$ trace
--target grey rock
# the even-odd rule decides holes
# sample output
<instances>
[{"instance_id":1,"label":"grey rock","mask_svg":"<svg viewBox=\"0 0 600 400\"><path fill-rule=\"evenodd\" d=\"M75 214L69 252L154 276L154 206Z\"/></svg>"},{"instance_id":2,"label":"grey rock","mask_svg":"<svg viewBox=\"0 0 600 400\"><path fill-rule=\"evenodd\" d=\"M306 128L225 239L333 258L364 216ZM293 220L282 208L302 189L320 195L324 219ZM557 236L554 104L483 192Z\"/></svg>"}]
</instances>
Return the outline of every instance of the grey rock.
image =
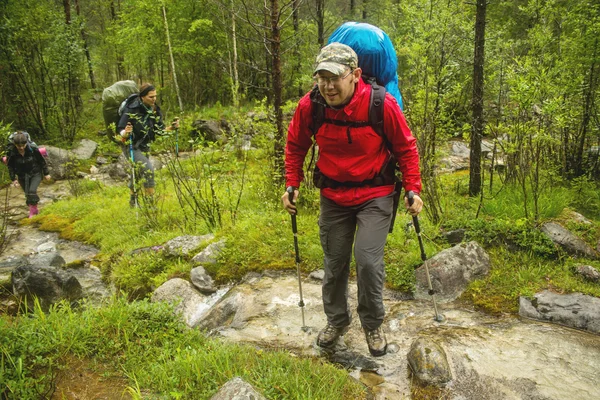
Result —
<instances>
[{"instance_id":1,"label":"grey rock","mask_svg":"<svg viewBox=\"0 0 600 400\"><path fill-rule=\"evenodd\" d=\"M215 142L224 140L225 138L219 122L212 120L197 120L192 123L192 129L191 136L194 138L200 137L210 142Z\"/></svg>"},{"instance_id":2,"label":"grey rock","mask_svg":"<svg viewBox=\"0 0 600 400\"><path fill-rule=\"evenodd\" d=\"M191 252L197 249L201 244L214 238L213 234L199 236L187 235L177 237L170 240L164 244L164 250L167 255L172 256L189 256Z\"/></svg>"},{"instance_id":3,"label":"grey rock","mask_svg":"<svg viewBox=\"0 0 600 400\"><path fill-rule=\"evenodd\" d=\"M314 271L309 274L309 278L314 279L319 281L323 281L325 273L326 272L322 269L321 269Z\"/></svg>"},{"instance_id":4,"label":"grey rock","mask_svg":"<svg viewBox=\"0 0 600 400\"><path fill-rule=\"evenodd\" d=\"M90 168L90 174L94 175L99 173L100 172L99 168L93 165Z\"/></svg>"},{"instance_id":5,"label":"grey rock","mask_svg":"<svg viewBox=\"0 0 600 400\"><path fill-rule=\"evenodd\" d=\"M552 222L548 222L542 225L541 230L544 233L557 245L564 249L569 254L574 256L587 257L593 259L598 259L598 253L581 239L559 224Z\"/></svg>"},{"instance_id":6,"label":"grey rock","mask_svg":"<svg viewBox=\"0 0 600 400\"><path fill-rule=\"evenodd\" d=\"M584 295L580 293L566 294L562 295L548 291L544 291L535 295L533 302L524 297L520 297L519 304L519 315L537 320L546 321L592 332L597 334L600 333L600 299L592 296Z\"/></svg>"},{"instance_id":7,"label":"grey rock","mask_svg":"<svg viewBox=\"0 0 600 400\"><path fill-rule=\"evenodd\" d=\"M433 288L436 292L437 298L441 301L451 301L459 297L466 288L470 282L484 276L489 272L490 266L490 261L489 256L480 245L473 241L472 242L462 243L437 254L426 262L429 268ZM429 299L427 279L425 265L421 265L415 272L416 276L415 298L420 299Z\"/></svg>"},{"instance_id":8,"label":"grey rock","mask_svg":"<svg viewBox=\"0 0 600 400\"><path fill-rule=\"evenodd\" d=\"M196 265L203 264L216 264L218 256L225 247L225 240L221 240L218 242L212 243L208 246L201 252L197 254L192 258L192 262Z\"/></svg>"},{"instance_id":9,"label":"grey rock","mask_svg":"<svg viewBox=\"0 0 600 400\"><path fill-rule=\"evenodd\" d=\"M223 385L219 390L210 400L266 400L266 398L261 394L251 385L243 380L239 377L235 377Z\"/></svg>"},{"instance_id":10,"label":"grey rock","mask_svg":"<svg viewBox=\"0 0 600 400\"><path fill-rule=\"evenodd\" d=\"M461 243L464 239L466 231L465 229L457 229L451 231L443 232L442 234L449 244L454 245Z\"/></svg>"},{"instance_id":11,"label":"grey rock","mask_svg":"<svg viewBox=\"0 0 600 400\"><path fill-rule=\"evenodd\" d=\"M574 211L570 211L568 214L569 218L575 222L578 223L586 225L591 225L594 223L581 214Z\"/></svg>"},{"instance_id":12,"label":"grey rock","mask_svg":"<svg viewBox=\"0 0 600 400\"><path fill-rule=\"evenodd\" d=\"M33 305L32 295L37 297L43 310L47 311L52 304L64 299L73 303L83 298L83 293L82 288L77 279L66 271L58 268L47 266L21 266L14 270L12 274L13 293L24 301L26 300L30 309Z\"/></svg>"},{"instance_id":13,"label":"grey rock","mask_svg":"<svg viewBox=\"0 0 600 400\"><path fill-rule=\"evenodd\" d=\"M203 316L194 327L204 330L211 331L220 327L229 326L238 326L242 325L240 318L236 319L236 315L243 306L245 300L242 292L233 290L228 293Z\"/></svg>"},{"instance_id":14,"label":"grey rock","mask_svg":"<svg viewBox=\"0 0 600 400\"><path fill-rule=\"evenodd\" d=\"M107 163L109 162L108 159L106 157L98 156L96 159L96 164L101 165L109 164Z\"/></svg>"},{"instance_id":15,"label":"grey rock","mask_svg":"<svg viewBox=\"0 0 600 400\"><path fill-rule=\"evenodd\" d=\"M56 252L56 243L52 241L48 241L39 245L36 250L37 250L38 253L52 252Z\"/></svg>"},{"instance_id":16,"label":"grey rock","mask_svg":"<svg viewBox=\"0 0 600 400\"><path fill-rule=\"evenodd\" d=\"M79 143L77 147L72 150L73 155L80 160L87 160L91 158L95 152L99 144L89 139L82 139Z\"/></svg>"},{"instance_id":17,"label":"grey rock","mask_svg":"<svg viewBox=\"0 0 600 400\"><path fill-rule=\"evenodd\" d=\"M196 290L190 282L180 278L174 278L164 283L153 292L151 299L152 302L169 302L175 306L175 311L180 314L187 325L191 327L195 326L202 315L206 310L204 303L205 297Z\"/></svg>"},{"instance_id":18,"label":"grey rock","mask_svg":"<svg viewBox=\"0 0 600 400\"><path fill-rule=\"evenodd\" d=\"M425 338L418 338L412 345L407 357L410 368L415 377L424 384L429 384L438 386L442 386L452 380L452 374L448 363L446 354L442 347L431 339Z\"/></svg>"},{"instance_id":19,"label":"grey rock","mask_svg":"<svg viewBox=\"0 0 600 400\"><path fill-rule=\"evenodd\" d=\"M17 268L22 266L29 265L29 259L23 256L19 255L17 256L10 256L1 261L0 262L0 281L4 281L10 279L12 271Z\"/></svg>"},{"instance_id":20,"label":"grey rock","mask_svg":"<svg viewBox=\"0 0 600 400\"><path fill-rule=\"evenodd\" d=\"M456 141L452 141L451 144L451 151L453 156L455 156L463 158L469 158L470 156L470 150L467 145L462 142Z\"/></svg>"},{"instance_id":21,"label":"grey rock","mask_svg":"<svg viewBox=\"0 0 600 400\"><path fill-rule=\"evenodd\" d=\"M130 165L128 159L121 153L115 163L111 163L101 166L100 172L108 174L111 178L117 180L129 178L130 174Z\"/></svg>"},{"instance_id":22,"label":"grey rock","mask_svg":"<svg viewBox=\"0 0 600 400\"><path fill-rule=\"evenodd\" d=\"M67 151L67 150L52 146L39 146L41 147L45 147L48 156L47 161L50 174L54 179L65 179L67 174L68 166L70 160L74 157L71 152Z\"/></svg>"},{"instance_id":23,"label":"grey rock","mask_svg":"<svg viewBox=\"0 0 600 400\"><path fill-rule=\"evenodd\" d=\"M46 252L44 253L40 253L32 255L29 259L29 264L35 266L42 266L63 267L66 263L63 257L56 252Z\"/></svg>"},{"instance_id":24,"label":"grey rock","mask_svg":"<svg viewBox=\"0 0 600 400\"><path fill-rule=\"evenodd\" d=\"M214 285L212 277L206 273L205 269L201 266L192 269L190 276L191 281L194 286L202 293L207 294L211 294L216 292L217 290Z\"/></svg>"},{"instance_id":25,"label":"grey rock","mask_svg":"<svg viewBox=\"0 0 600 400\"><path fill-rule=\"evenodd\" d=\"M108 299L112 294L112 292L103 281L101 272L97 267L92 266L88 267L68 269L67 271L78 280L82 288L83 297L89 300L94 304L98 304L103 300Z\"/></svg>"},{"instance_id":26,"label":"grey rock","mask_svg":"<svg viewBox=\"0 0 600 400\"><path fill-rule=\"evenodd\" d=\"M600 272L590 265L576 265L575 268L577 273L583 277L585 279L592 282L600 282Z\"/></svg>"}]
</instances>

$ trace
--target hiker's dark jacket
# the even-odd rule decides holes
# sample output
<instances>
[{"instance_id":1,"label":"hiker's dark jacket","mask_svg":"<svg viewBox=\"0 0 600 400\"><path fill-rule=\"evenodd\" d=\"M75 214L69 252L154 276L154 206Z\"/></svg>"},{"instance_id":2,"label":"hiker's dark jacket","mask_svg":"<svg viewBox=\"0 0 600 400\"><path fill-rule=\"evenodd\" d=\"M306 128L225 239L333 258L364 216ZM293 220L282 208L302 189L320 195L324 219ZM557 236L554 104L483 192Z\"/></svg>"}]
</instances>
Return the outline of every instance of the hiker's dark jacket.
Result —
<instances>
[{"instance_id":1,"label":"hiker's dark jacket","mask_svg":"<svg viewBox=\"0 0 600 400\"><path fill-rule=\"evenodd\" d=\"M117 128L117 132L121 132L126 126L129 121L133 126L133 145L134 149L138 149L145 152L149 150L149 145L155 138L157 134L162 135L165 129L162 113L159 106L155 104L155 110L146 107L138 97L133 99L125 108L119 121Z\"/></svg>"},{"instance_id":2,"label":"hiker's dark jacket","mask_svg":"<svg viewBox=\"0 0 600 400\"><path fill-rule=\"evenodd\" d=\"M319 151L319 158L316 164L322 174L338 182L362 182L376 177L390 158L390 153L382 137L370 126L353 127L324 123L315 136ZM385 96L383 124L385 135L399 164L405 190L421 193L421 181L419 167L419 158L416 142L396 101L389 93ZM310 129L312 118L312 104L309 92L300 101L288 129L287 143L285 153L286 185L298 187L303 179L303 165L305 157L312 144L313 135ZM394 191L394 184L382 186L336 187L326 187L320 190L322 195L342 206L352 206L361 204L372 199L388 195ZM360 122L368 121L371 86L360 79L350 102L339 110L325 107L325 119Z\"/></svg>"},{"instance_id":3,"label":"hiker's dark jacket","mask_svg":"<svg viewBox=\"0 0 600 400\"><path fill-rule=\"evenodd\" d=\"M7 154L7 162L10 178L12 181L16 180L17 176L22 177L26 175L34 175L36 174L49 175L48 166L45 159L36 146L30 146L29 144L25 147L25 151L23 156L19 153L15 146L11 146Z\"/></svg>"}]
</instances>

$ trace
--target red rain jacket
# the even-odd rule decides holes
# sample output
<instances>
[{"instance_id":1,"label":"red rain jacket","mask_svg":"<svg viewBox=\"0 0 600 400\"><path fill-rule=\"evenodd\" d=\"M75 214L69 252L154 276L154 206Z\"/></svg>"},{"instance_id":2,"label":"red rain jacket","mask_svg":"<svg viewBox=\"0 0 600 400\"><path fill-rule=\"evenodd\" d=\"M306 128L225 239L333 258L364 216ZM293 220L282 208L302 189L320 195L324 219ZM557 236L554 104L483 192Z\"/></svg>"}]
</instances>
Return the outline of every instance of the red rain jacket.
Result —
<instances>
[{"instance_id":1,"label":"red rain jacket","mask_svg":"<svg viewBox=\"0 0 600 400\"><path fill-rule=\"evenodd\" d=\"M389 152L382 137L369 126L359 127L350 127L324 123L316 135L316 140L319 150L319 158L316 164L324 175L339 182L351 181L360 182L377 176L388 158ZM386 93L384 108L384 132L399 163L404 189L418 194L421 190L421 181L419 167L419 158L416 142L396 101L391 95ZM304 175L302 170L305 157L312 144L312 133L310 129L312 118L312 104L308 93L300 100L289 127L285 155L286 181L287 186L299 187ZM320 194L342 206L352 206L361 204L371 199L388 195L394 191L394 185L374 187L353 187L323 188ZM354 121L368 121L371 86L360 79L350 102L343 109L336 110L329 107L325 107L325 118L337 120Z\"/></svg>"}]
</instances>

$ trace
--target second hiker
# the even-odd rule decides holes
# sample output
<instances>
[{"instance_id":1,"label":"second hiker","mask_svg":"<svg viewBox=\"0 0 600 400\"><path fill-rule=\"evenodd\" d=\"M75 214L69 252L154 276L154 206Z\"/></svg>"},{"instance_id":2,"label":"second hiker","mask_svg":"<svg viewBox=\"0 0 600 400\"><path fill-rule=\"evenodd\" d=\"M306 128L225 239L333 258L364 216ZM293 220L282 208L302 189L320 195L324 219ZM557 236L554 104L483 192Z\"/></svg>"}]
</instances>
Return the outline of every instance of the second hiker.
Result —
<instances>
[{"instance_id":1,"label":"second hiker","mask_svg":"<svg viewBox=\"0 0 600 400\"><path fill-rule=\"evenodd\" d=\"M149 159L150 143L155 139L156 135L162 135L166 131L179 128L179 122L176 118L170 127L165 127L162 113L160 107L156 104L157 94L155 87L151 84L145 83L140 88L138 96L132 98L127 103L117 126L117 132L119 132L124 142L128 139L132 140L133 150L133 161L136 166L139 165L143 185L147 195L152 196L154 192L155 183L154 178L154 169ZM133 179L130 185L131 193L130 204L133 208L137 203ZM129 146L125 143L122 148L123 153L127 159L131 159Z\"/></svg>"},{"instance_id":2,"label":"second hiker","mask_svg":"<svg viewBox=\"0 0 600 400\"><path fill-rule=\"evenodd\" d=\"M37 189L43 178L47 180L51 179L49 172L48 166L45 159L36 145L30 141L28 133L23 131L18 131L11 135L11 144L7 152L7 158L6 162L8 167L10 177L15 187L21 186L26 196L26 203L29 208L29 219L38 214L38 203L40 199L37 193Z\"/></svg>"},{"instance_id":3,"label":"second hiker","mask_svg":"<svg viewBox=\"0 0 600 400\"><path fill-rule=\"evenodd\" d=\"M316 60L314 75L318 89L314 89L300 100L289 127L285 153L286 181L288 188L282 198L284 208L291 214L297 213L296 206L289 201L289 192L293 193L295 203L303 176L302 170L305 157L312 144L313 134L311 130L315 106L324 109L323 123L314 135L320 153L315 170L317 187L321 188L319 225L325 272L322 287L322 295L327 324L317 337L317 345L326 348L332 348L340 336L346 333L351 322L351 313L348 306L348 281L353 244L358 291L358 313L371 355L382 356L387 352L387 343L382 325L384 319L383 288L385 279L384 260L384 247L392 219L395 189L393 173L395 160L392 155L398 160L405 190L420 193L421 183L416 142L396 101L390 94L386 94L383 109L383 125L384 137L371 127L369 116L372 87L362 79L357 56L353 49L341 43L331 43L322 49ZM421 210L423 202L417 194L412 207L405 203L409 213L416 216Z\"/></svg>"}]
</instances>

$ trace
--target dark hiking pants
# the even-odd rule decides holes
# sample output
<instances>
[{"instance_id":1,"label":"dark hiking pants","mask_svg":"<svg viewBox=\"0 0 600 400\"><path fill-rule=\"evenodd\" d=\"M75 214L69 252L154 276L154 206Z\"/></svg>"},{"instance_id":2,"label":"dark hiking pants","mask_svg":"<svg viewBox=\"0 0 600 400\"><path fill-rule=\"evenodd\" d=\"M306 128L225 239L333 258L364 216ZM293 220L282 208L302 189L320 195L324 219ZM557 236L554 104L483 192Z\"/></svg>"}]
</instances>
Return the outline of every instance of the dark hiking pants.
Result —
<instances>
[{"instance_id":1,"label":"dark hiking pants","mask_svg":"<svg viewBox=\"0 0 600 400\"><path fill-rule=\"evenodd\" d=\"M324 264L325 276L323 281L322 292L325 313L330 324L339 328L350 324L351 314L348 308L348 282L353 243L357 271L358 301L357 311L363 328L370 330L376 329L382 324L385 314L382 295L385 273L383 257L385 244L391 220L393 204L393 194L370 200L358 206L342 207L321 195L319 224L321 244L324 252Z\"/></svg>"},{"instance_id":2,"label":"dark hiking pants","mask_svg":"<svg viewBox=\"0 0 600 400\"><path fill-rule=\"evenodd\" d=\"M154 168L149 158L149 156L140 150L133 150L135 167L135 178L137 183L142 182L145 188L155 188L154 172ZM123 153L127 160L131 161L131 156L129 146L122 146ZM130 179L129 188L132 189L134 184L133 177L130 171Z\"/></svg>"},{"instance_id":3,"label":"dark hiking pants","mask_svg":"<svg viewBox=\"0 0 600 400\"><path fill-rule=\"evenodd\" d=\"M23 190L25 194L26 198L26 205L37 205L40 199L37 193L37 189L41 183L42 177L41 173L37 173L35 174L31 174L19 175L17 176L19 183Z\"/></svg>"}]
</instances>

